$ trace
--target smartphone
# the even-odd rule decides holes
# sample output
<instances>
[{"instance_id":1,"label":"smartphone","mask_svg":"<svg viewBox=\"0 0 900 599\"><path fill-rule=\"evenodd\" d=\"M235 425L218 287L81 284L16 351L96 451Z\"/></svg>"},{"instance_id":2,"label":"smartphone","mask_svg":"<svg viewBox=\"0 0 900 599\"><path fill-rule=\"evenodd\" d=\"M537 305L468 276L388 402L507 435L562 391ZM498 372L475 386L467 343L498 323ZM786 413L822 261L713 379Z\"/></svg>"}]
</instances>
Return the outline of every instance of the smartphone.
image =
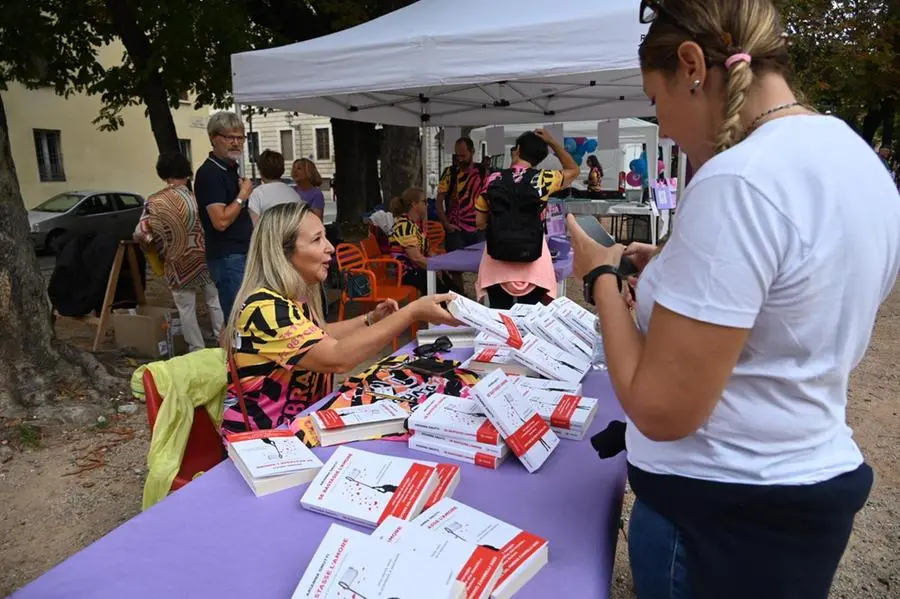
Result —
<instances>
[{"instance_id":1,"label":"smartphone","mask_svg":"<svg viewBox=\"0 0 900 599\"><path fill-rule=\"evenodd\" d=\"M580 215L575 217L576 221L583 230L593 239L601 245L605 247L612 247L616 242L613 236L603 227L595 216L589 215ZM638 273L638 270L629 258L623 256L618 269L622 276L627 277Z\"/></svg>"}]
</instances>

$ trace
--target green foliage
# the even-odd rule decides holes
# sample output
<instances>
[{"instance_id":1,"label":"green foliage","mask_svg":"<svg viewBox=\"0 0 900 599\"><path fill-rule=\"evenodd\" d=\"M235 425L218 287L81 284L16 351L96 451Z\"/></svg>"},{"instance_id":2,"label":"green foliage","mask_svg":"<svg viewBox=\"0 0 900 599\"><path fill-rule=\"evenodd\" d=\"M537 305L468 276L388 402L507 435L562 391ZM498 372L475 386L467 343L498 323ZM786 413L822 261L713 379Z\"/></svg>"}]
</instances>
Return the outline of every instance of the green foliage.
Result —
<instances>
[{"instance_id":1,"label":"green foliage","mask_svg":"<svg viewBox=\"0 0 900 599\"><path fill-rule=\"evenodd\" d=\"M858 129L863 129L865 116L893 118L885 109L885 101L892 102L900 89L900 5L896 0L859 0L848 2L835 2L831 0L776 0L784 19L795 69L798 86L820 110L833 112ZM879 123L877 118L868 125L876 127Z\"/></svg>"},{"instance_id":2,"label":"green foliage","mask_svg":"<svg viewBox=\"0 0 900 599\"><path fill-rule=\"evenodd\" d=\"M177 107L183 94L191 93L196 106L225 106L230 100L231 77L230 58L232 53L280 43L270 32L249 22L241 0L189 0L150 2L131 0L5 0L3 19L0 23L0 87L13 80L31 87L49 86L62 95L77 92L100 95L103 107L95 122L103 129L115 129L123 125L122 108L140 104L144 101L143 94L152 76L160 75L170 107ZM119 64L102 64L98 59L98 49L123 37L121 30L113 21L109 7L127 5L134 15L134 30L145 37L146 57L136 57L125 51ZM141 69L135 65L146 62Z\"/></svg>"},{"instance_id":3,"label":"green foliage","mask_svg":"<svg viewBox=\"0 0 900 599\"><path fill-rule=\"evenodd\" d=\"M27 423L22 423L16 427L19 446L23 448L36 449L40 447L42 435L40 429L37 427Z\"/></svg>"}]
</instances>

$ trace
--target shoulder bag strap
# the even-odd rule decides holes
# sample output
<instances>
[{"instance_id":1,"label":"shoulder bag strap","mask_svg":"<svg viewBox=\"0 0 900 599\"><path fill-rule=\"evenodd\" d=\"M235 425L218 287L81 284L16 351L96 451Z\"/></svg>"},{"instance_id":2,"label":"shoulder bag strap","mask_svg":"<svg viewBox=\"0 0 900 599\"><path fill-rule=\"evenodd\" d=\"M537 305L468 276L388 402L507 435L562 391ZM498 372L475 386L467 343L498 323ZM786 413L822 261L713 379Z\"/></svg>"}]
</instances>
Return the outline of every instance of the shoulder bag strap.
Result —
<instances>
[{"instance_id":1,"label":"shoulder bag strap","mask_svg":"<svg viewBox=\"0 0 900 599\"><path fill-rule=\"evenodd\" d=\"M233 359L233 353L229 351L227 358L229 373L233 386L237 395L240 408L243 418L246 430L249 432L251 429L249 417L246 405L245 399L237 369Z\"/></svg>"}]
</instances>

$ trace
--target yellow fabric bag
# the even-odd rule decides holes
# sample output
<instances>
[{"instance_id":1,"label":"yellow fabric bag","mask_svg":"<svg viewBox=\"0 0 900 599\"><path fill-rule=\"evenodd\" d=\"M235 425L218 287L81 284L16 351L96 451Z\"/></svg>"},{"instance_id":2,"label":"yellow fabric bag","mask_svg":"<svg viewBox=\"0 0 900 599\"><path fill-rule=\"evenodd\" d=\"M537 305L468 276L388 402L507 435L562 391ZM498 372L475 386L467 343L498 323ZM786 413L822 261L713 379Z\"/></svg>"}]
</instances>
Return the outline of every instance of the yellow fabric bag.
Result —
<instances>
[{"instance_id":1,"label":"yellow fabric bag","mask_svg":"<svg viewBox=\"0 0 900 599\"><path fill-rule=\"evenodd\" d=\"M154 427L147 460L148 473L144 488L142 509L146 510L166 496L179 469L192 425L195 407L204 407L217 428L221 425L228 377L224 350L217 348L202 350L168 360L154 362L136 369L132 376L131 385L133 390L140 389L139 397L143 395L142 377L145 370L151 370L158 392L163 399Z\"/></svg>"}]
</instances>

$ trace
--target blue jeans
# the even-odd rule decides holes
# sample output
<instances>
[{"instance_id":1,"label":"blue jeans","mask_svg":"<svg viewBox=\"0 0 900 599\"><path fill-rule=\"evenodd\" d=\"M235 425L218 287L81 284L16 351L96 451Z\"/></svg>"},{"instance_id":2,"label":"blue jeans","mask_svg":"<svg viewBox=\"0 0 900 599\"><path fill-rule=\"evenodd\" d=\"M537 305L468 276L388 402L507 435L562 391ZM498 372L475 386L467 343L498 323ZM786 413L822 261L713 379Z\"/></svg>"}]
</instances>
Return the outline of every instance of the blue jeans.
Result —
<instances>
[{"instance_id":1,"label":"blue jeans","mask_svg":"<svg viewBox=\"0 0 900 599\"><path fill-rule=\"evenodd\" d=\"M629 557L636 593L638 599L689 599L691 595L687 582L686 556L682 536L674 525L639 500L635 500L629 524L629 535L628 539Z\"/></svg>"},{"instance_id":2,"label":"blue jeans","mask_svg":"<svg viewBox=\"0 0 900 599\"><path fill-rule=\"evenodd\" d=\"M231 311L243 278L246 258L246 254L231 254L217 258L208 259L207 263L209 271L218 291L220 303L226 324L229 320Z\"/></svg>"}]
</instances>

